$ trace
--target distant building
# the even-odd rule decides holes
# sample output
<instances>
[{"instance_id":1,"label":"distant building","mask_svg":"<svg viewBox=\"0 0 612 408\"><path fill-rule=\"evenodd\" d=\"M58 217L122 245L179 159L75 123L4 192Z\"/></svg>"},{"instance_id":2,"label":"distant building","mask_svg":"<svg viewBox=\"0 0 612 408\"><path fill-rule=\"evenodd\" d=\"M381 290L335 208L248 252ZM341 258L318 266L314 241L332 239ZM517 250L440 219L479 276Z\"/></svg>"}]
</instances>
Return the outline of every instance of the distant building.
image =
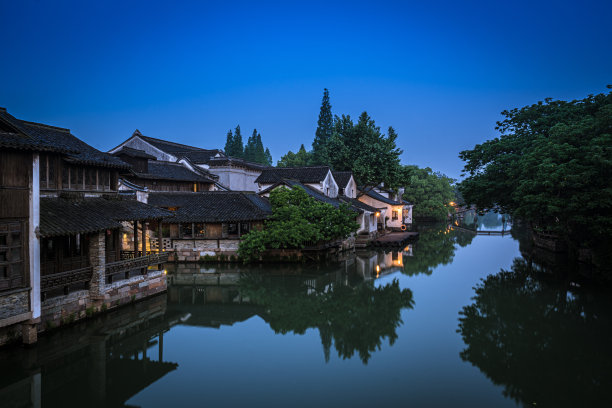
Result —
<instances>
[{"instance_id":1,"label":"distant building","mask_svg":"<svg viewBox=\"0 0 612 408\"><path fill-rule=\"evenodd\" d=\"M263 170L260 175L255 181L258 185L260 192L267 189L276 183L283 180L294 180L311 187L317 190L326 196L335 199L338 195L338 186L329 167L327 166L306 166L304 167L270 167Z\"/></svg>"},{"instance_id":2,"label":"distant building","mask_svg":"<svg viewBox=\"0 0 612 408\"><path fill-rule=\"evenodd\" d=\"M378 187L359 187L357 199L366 204L379 209L377 221L381 229L385 229L400 230L403 225L408 225L412 223L412 204L402 199L400 194Z\"/></svg>"},{"instance_id":3,"label":"distant building","mask_svg":"<svg viewBox=\"0 0 612 408\"><path fill-rule=\"evenodd\" d=\"M118 146L108 151L113 154L119 154L125 148L141 151L161 162L179 163L196 172L203 171L203 175L215 181L220 189L242 191L257 191L256 179L267 166L227 156L219 149L205 149L141 135L140 131L136 130L132 136Z\"/></svg>"}]
</instances>

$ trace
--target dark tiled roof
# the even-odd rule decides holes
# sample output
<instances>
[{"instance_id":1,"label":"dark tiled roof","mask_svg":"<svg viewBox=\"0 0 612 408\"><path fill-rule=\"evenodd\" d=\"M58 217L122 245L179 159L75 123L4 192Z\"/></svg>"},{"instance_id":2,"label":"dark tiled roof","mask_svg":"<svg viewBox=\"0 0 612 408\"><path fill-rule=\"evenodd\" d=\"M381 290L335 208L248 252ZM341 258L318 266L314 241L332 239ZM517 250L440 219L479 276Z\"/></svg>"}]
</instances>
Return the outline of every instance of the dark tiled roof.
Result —
<instances>
[{"instance_id":1,"label":"dark tiled roof","mask_svg":"<svg viewBox=\"0 0 612 408\"><path fill-rule=\"evenodd\" d=\"M149 194L149 204L159 207L178 207L173 216L165 220L173 223L182 222L229 222L263 220L270 215L269 204L266 199L258 196L254 193L248 192L214 191L210 192L189 193L181 192L153 192Z\"/></svg>"},{"instance_id":2,"label":"dark tiled roof","mask_svg":"<svg viewBox=\"0 0 612 408\"><path fill-rule=\"evenodd\" d=\"M284 167L286 168L275 167L265 168L260 175L255 181L256 183L265 184L272 184L283 179L290 179L299 181L302 183L318 183L323 181L330 170L329 166L314 166L310 167Z\"/></svg>"},{"instance_id":3,"label":"dark tiled roof","mask_svg":"<svg viewBox=\"0 0 612 408\"><path fill-rule=\"evenodd\" d=\"M261 170L270 168L270 166L264 165L257 163L247 161L243 159L231 157L220 157L218 158L212 158L208 163L210 167L234 166L239 167L244 167L250 169L257 170Z\"/></svg>"},{"instance_id":4,"label":"dark tiled roof","mask_svg":"<svg viewBox=\"0 0 612 408\"><path fill-rule=\"evenodd\" d=\"M353 175L351 171L333 171L332 174L337 183L339 188L346 188L347 185L350 180L351 176Z\"/></svg>"},{"instance_id":5,"label":"dark tiled roof","mask_svg":"<svg viewBox=\"0 0 612 408\"><path fill-rule=\"evenodd\" d=\"M386 197L377 192L372 188L370 187L366 187L368 188L359 188L360 193L369 196L369 197L381 202L392 205L403 205L403 203L401 202L396 201Z\"/></svg>"},{"instance_id":6,"label":"dark tiled roof","mask_svg":"<svg viewBox=\"0 0 612 408\"><path fill-rule=\"evenodd\" d=\"M180 157L185 157L191 161L196 164L208 164L212 160L213 160L216 154L224 154L218 150L211 150L201 149L196 151L174 152L172 153Z\"/></svg>"},{"instance_id":7,"label":"dark tiled roof","mask_svg":"<svg viewBox=\"0 0 612 408\"><path fill-rule=\"evenodd\" d=\"M350 204L352 206L356 208L361 210L361 212L366 211L368 211L374 213L380 210L376 208L368 205L362 202L357 199L344 196L339 196L340 200Z\"/></svg>"},{"instance_id":8,"label":"dark tiled roof","mask_svg":"<svg viewBox=\"0 0 612 408\"><path fill-rule=\"evenodd\" d=\"M126 146L121 146L123 147L119 150L112 153L114 156L123 155L121 154L131 157L135 158L139 158L151 160L156 160L156 157L147 153L143 150L134 149Z\"/></svg>"},{"instance_id":9,"label":"dark tiled roof","mask_svg":"<svg viewBox=\"0 0 612 408\"><path fill-rule=\"evenodd\" d=\"M298 187L302 188L308 195L318 201L329 204L337 208L344 202L351 204L353 204L346 201L342 201L337 198L332 198L327 196L318 190L312 187L299 182L296 180L284 179L261 191L257 194L263 195L270 192L279 186L283 185L287 186L291 188ZM363 212L355 206L351 205L356 212Z\"/></svg>"},{"instance_id":10,"label":"dark tiled roof","mask_svg":"<svg viewBox=\"0 0 612 408\"><path fill-rule=\"evenodd\" d=\"M170 212L133 200L116 197L110 198L40 198L40 234L44 237L95 232L107 229L122 228L120 221L159 219L168 216Z\"/></svg>"},{"instance_id":11,"label":"dark tiled roof","mask_svg":"<svg viewBox=\"0 0 612 408\"><path fill-rule=\"evenodd\" d=\"M199 151L204 149L196 147L173 142L155 138L150 137L142 135L138 130L135 134L139 137L155 147L168 153L175 153L193 151Z\"/></svg>"},{"instance_id":12,"label":"dark tiled roof","mask_svg":"<svg viewBox=\"0 0 612 408\"><path fill-rule=\"evenodd\" d=\"M129 168L130 166L110 154L102 152L90 146L70 133L68 129L60 128L48 125L20 120L15 118L4 110L0 108L0 121L3 121L18 131L14 133L21 133L27 141L22 143L21 147L13 145L17 142L14 136L8 135L5 137L0 137L0 146L6 142L6 147L29 148L29 149L45 151L55 151L66 153L68 158L72 161L80 163L106 167L123 168Z\"/></svg>"},{"instance_id":13,"label":"dark tiled roof","mask_svg":"<svg viewBox=\"0 0 612 408\"><path fill-rule=\"evenodd\" d=\"M143 179L165 180L199 182L206 183L213 183L214 181L210 178L192 171L182 164L178 163L163 161L149 161L148 166L148 173L142 173L132 172L137 177Z\"/></svg>"}]
</instances>

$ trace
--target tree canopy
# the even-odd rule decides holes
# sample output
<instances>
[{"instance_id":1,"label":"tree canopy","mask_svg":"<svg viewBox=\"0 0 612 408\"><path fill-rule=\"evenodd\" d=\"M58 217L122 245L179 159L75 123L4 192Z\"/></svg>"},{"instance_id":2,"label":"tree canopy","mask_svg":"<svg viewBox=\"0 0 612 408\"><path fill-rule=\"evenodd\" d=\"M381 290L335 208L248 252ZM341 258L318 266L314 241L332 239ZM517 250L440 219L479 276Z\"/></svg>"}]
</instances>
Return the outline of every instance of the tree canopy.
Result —
<instances>
[{"instance_id":1,"label":"tree canopy","mask_svg":"<svg viewBox=\"0 0 612 408\"><path fill-rule=\"evenodd\" d=\"M252 162L267 165L272 165L272 157L269 149L264 147L260 133L255 128L252 134L248 139L246 145L243 146L242 133L238 124L233 134L231 130L227 132L225 149L224 150L226 155L231 157L240 158Z\"/></svg>"},{"instance_id":2,"label":"tree canopy","mask_svg":"<svg viewBox=\"0 0 612 408\"><path fill-rule=\"evenodd\" d=\"M436 173L430 168L420 168L414 165L404 166L403 184L405 187L404 198L414 204L413 211L413 216L417 218L431 218L442 221L446 220L448 213L454 211L453 207L449 204L456 198L453 187L454 180L440 173Z\"/></svg>"},{"instance_id":3,"label":"tree canopy","mask_svg":"<svg viewBox=\"0 0 612 408\"><path fill-rule=\"evenodd\" d=\"M295 167L308 166L313 163L312 157L312 153L306 150L303 143L297 153L294 153L291 151L281 157L281 158L277 163L277 167Z\"/></svg>"},{"instance_id":4,"label":"tree canopy","mask_svg":"<svg viewBox=\"0 0 612 408\"><path fill-rule=\"evenodd\" d=\"M329 204L318 201L307 194L300 186L292 189L282 187L271 191L270 198L272 213L263 230L253 230L241 240L239 248L239 255L245 262L258 259L265 250L271 248L302 248L309 242L329 241L336 239L344 239L360 227L355 221L356 215L347 205L342 204L337 208Z\"/></svg>"},{"instance_id":5,"label":"tree canopy","mask_svg":"<svg viewBox=\"0 0 612 408\"><path fill-rule=\"evenodd\" d=\"M601 238L609 238L612 222L612 92L605 94L591 95L581 100L567 101L547 99L534 105L502 112L505 119L496 124L501 136L460 153L460 158L466 162L464 170L469 176L460 184L460 189L467 203L475 204L480 208L495 208L531 222L535 227L570 237L579 242L601 242Z\"/></svg>"},{"instance_id":6,"label":"tree canopy","mask_svg":"<svg viewBox=\"0 0 612 408\"><path fill-rule=\"evenodd\" d=\"M335 116L334 133L329 143L329 149L333 153L329 158L329 164L335 171L352 171L357 182L363 185L377 185L382 182L388 187L393 188L399 186L402 176L402 169L400 163L400 156L403 151L396 146L397 135L393 128L389 126L387 135L382 134L379 128L367 113L363 112L355 125L349 115Z\"/></svg>"}]
</instances>

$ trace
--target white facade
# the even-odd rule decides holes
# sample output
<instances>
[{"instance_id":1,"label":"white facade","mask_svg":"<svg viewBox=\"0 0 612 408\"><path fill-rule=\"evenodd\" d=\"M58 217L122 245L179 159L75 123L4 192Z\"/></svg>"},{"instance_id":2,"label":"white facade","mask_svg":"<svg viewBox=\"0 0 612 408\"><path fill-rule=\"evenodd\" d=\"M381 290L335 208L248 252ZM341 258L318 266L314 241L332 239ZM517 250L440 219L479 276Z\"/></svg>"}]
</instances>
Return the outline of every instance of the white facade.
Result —
<instances>
[{"instance_id":1,"label":"white facade","mask_svg":"<svg viewBox=\"0 0 612 408\"><path fill-rule=\"evenodd\" d=\"M238 191L251 191L255 192L259 191L258 185L255 181L261 173L261 170L251 169L229 165L229 166L218 167L218 166L208 168L209 172L218 176L219 176L219 183L231 190Z\"/></svg>"}]
</instances>

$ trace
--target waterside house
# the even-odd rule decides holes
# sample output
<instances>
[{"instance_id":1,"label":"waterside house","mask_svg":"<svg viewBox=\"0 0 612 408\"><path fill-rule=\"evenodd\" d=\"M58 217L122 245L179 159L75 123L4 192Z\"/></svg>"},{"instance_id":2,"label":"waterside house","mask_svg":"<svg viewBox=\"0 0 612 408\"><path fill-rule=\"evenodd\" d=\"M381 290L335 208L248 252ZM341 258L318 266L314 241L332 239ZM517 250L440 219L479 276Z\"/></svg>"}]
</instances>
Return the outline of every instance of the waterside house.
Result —
<instances>
[{"instance_id":1,"label":"waterside house","mask_svg":"<svg viewBox=\"0 0 612 408\"><path fill-rule=\"evenodd\" d=\"M121 173L120 189L129 190L135 185L151 191L212 191L217 189L216 184L218 177L205 170L193 165L169 161L162 161L142 150L138 150L123 146L112 154L132 166L128 170Z\"/></svg>"},{"instance_id":2,"label":"waterside house","mask_svg":"<svg viewBox=\"0 0 612 408\"><path fill-rule=\"evenodd\" d=\"M360 226L356 234L364 234L371 238L375 236L376 230L375 214L379 210L355 199L356 185L351 172L341 172L341 184L337 183L335 177L327 166L317 166L315 167L297 167L266 169L257 181L262 189L258 194L264 197L269 197L270 192L280 187L291 189L297 187L301 188L310 196L318 201L326 203L338 208L340 204L346 204L356 213L356 221ZM339 190L342 194L346 192L350 195L338 194Z\"/></svg>"},{"instance_id":3,"label":"waterside house","mask_svg":"<svg viewBox=\"0 0 612 408\"><path fill-rule=\"evenodd\" d=\"M130 301L164 291L166 287L166 279L159 267L165 260L163 253L150 255L140 250L136 239L135 251L122 252L121 233L128 225L137 230L138 223L158 221L170 214L166 211L118 195L119 173L129 169L129 165L113 156L99 151L79 140L66 129L17 119L0 107L0 345L22 338L25 343L35 343L39 331L85 317L89 311L111 308Z\"/></svg>"},{"instance_id":4,"label":"waterside house","mask_svg":"<svg viewBox=\"0 0 612 408\"><path fill-rule=\"evenodd\" d=\"M257 185L255 181L266 166L227 156L219 149L205 149L141 135L140 131L136 130L131 137L108 152L115 154L126 148L142 151L146 154L154 157L159 161L169 162L181 164L194 171L202 170L215 176L218 187L223 190L252 191L257 191Z\"/></svg>"},{"instance_id":5,"label":"waterside house","mask_svg":"<svg viewBox=\"0 0 612 408\"><path fill-rule=\"evenodd\" d=\"M388 229L397 231L401 230L404 226L409 227L412 223L412 204L406 201L401 198L402 188L398 193L378 187L359 187L358 192L357 199L362 202L379 210L377 213L377 219L379 230L384 230Z\"/></svg>"},{"instance_id":6,"label":"waterside house","mask_svg":"<svg viewBox=\"0 0 612 408\"><path fill-rule=\"evenodd\" d=\"M148 204L170 211L172 215L163 220L164 227L159 230L156 238L152 239L153 245L160 245L159 238L161 236L161 248L170 253L170 260L183 261L197 261L207 257L236 257L241 236L255 229L263 229L263 223L271 213L269 201L252 192L218 191L196 193L170 192L152 192L148 194Z\"/></svg>"}]
</instances>

